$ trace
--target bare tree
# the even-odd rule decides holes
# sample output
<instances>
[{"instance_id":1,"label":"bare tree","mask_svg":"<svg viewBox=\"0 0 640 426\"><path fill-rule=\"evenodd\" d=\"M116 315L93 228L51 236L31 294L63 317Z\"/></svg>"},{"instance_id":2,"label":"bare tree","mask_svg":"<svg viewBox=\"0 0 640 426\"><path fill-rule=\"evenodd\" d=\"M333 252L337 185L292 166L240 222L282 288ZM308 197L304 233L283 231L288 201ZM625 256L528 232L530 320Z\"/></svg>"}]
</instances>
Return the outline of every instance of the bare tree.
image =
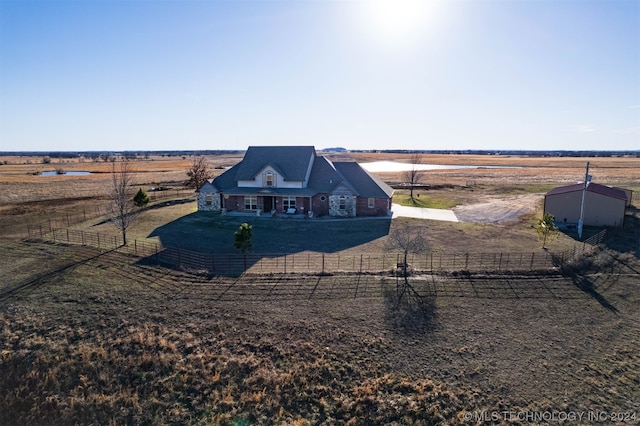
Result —
<instances>
[{"instance_id":1,"label":"bare tree","mask_svg":"<svg viewBox=\"0 0 640 426\"><path fill-rule=\"evenodd\" d=\"M424 236L422 228L415 226L402 226L391 231L388 237L387 244L388 249L393 250L402 250L403 255L403 259L402 263L398 262L397 268L402 268L403 282L402 286L398 285L398 304L408 290L418 297L418 294L408 281L408 253L420 253L428 250L428 242Z\"/></svg>"},{"instance_id":2,"label":"bare tree","mask_svg":"<svg viewBox=\"0 0 640 426\"><path fill-rule=\"evenodd\" d=\"M135 187L135 179L134 172L129 162L123 160L117 167L116 162L112 162L112 177L110 190L109 194L111 203L111 222L122 232L123 245L127 245L126 232L133 224L137 218L139 211L134 201Z\"/></svg>"},{"instance_id":3,"label":"bare tree","mask_svg":"<svg viewBox=\"0 0 640 426\"><path fill-rule=\"evenodd\" d=\"M196 189L200 188L207 180L213 178L213 174L204 156L195 156L190 167L186 172L189 179L185 183L186 186Z\"/></svg>"},{"instance_id":4,"label":"bare tree","mask_svg":"<svg viewBox=\"0 0 640 426\"><path fill-rule=\"evenodd\" d=\"M387 249L402 251L402 262L398 261L398 276L401 269L403 278L401 283L397 278L395 295L390 291L385 292L385 299L389 303L388 320L401 330L405 332L423 332L431 330L436 326L437 312L434 294L426 289L419 293L409 282L409 267L408 258L409 253L418 253L428 250L428 243L423 233L423 228L406 224L393 230L389 235L387 242Z\"/></svg>"},{"instance_id":5,"label":"bare tree","mask_svg":"<svg viewBox=\"0 0 640 426\"><path fill-rule=\"evenodd\" d=\"M422 162L422 154L417 152L410 155L411 167L412 168L405 173L405 181L409 184L410 190L410 198L412 203L415 204L414 193L414 186L418 184L422 176L421 172L418 167Z\"/></svg>"}]
</instances>

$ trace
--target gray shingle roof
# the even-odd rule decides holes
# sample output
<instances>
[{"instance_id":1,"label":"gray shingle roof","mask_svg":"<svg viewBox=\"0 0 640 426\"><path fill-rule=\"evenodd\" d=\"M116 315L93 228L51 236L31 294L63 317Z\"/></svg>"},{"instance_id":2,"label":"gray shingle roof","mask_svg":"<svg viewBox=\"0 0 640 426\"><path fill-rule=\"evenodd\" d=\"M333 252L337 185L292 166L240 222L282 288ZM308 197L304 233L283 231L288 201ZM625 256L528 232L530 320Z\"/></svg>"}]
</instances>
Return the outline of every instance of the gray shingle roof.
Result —
<instances>
[{"instance_id":1,"label":"gray shingle roof","mask_svg":"<svg viewBox=\"0 0 640 426\"><path fill-rule=\"evenodd\" d=\"M391 197L393 193L393 189L388 185L376 177L370 174L357 163L355 162L333 162L334 166L351 185L356 191L359 196L374 198L380 198Z\"/></svg>"},{"instance_id":2,"label":"gray shingle roof","mask_svg":"<svg viewBox=\"0 0 640 426\"><path fill-rule=\"evenodd\" d=\"M253 180L255 177L265 166L270 165L287 181L304 181L306 176L310 159L315 156L315 150L313 146L253 146L249 147L236 173L236 180Z\"/></svg>"},{"instance_id":3,"label":"gray shingle roof","mask_svg":"<svg viewBox=\"0 0 640 426\"><path fill-rule=\"evenodd\" d=\"M393 189L376 177L370 174L355 162L333 162L322 156L316 156L314 147L310 146L278 147L249 147L242 161L215 178L213 182L205 185L211 185L220 191L240 195L245 194L262 194L310 196L319 193L330 193L339 186L343 185L360 197L383 198L392 197ZM257 174L267 165L271 165L284 179L291 181L301 181L305 179L309 162L313 156L314 162L306 188L250 188L238 187L238 180L253 180Z\"/></svg>"}]
</instances>

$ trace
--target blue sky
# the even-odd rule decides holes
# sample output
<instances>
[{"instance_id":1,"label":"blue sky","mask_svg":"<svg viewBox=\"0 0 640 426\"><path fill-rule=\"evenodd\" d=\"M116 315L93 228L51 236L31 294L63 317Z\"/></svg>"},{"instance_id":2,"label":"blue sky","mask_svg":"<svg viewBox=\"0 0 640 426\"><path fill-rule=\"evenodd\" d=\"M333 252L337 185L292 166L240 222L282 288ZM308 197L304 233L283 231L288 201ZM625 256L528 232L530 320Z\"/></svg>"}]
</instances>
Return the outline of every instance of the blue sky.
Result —
<instances>
[{"instance_id":1,"label":"blue sky","mask_svg":"<svg viewBox=\"0 0 640 426\"><path fill-rule=\"evenodd\" d=\"M495 149L640 150L640 0L489 0L389 1L253 0L225 1L203 0L75 0L0 0L0 147L1 151L243 149L250 145L314 145L318 148L340 146L352 149Z\"/></svg>"}]
</instances>

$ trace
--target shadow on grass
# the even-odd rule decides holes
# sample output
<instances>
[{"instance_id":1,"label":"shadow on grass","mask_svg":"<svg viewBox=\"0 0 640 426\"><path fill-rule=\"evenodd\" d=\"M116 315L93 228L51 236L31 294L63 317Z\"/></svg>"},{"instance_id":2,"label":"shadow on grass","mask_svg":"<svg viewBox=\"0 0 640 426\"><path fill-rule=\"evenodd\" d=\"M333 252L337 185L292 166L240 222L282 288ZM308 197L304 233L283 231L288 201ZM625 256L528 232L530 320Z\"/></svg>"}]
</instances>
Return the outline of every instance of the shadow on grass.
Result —
<instances>
[{"instance_id":1,"label":"shadow on grass","mask_svg":"<svg viewBox=\"0 0 640 426\"><path fill-rule=\"evenodd\" d=\"M438 323L438 316L436 303L434 294L420 294L412 287L407 288L402 278L400 278L396 286L391 286L385 289L383 293L386 309L386 319L396 333L406 335L416 335L425 334L436 330Z\"/></svg>"},{"instance_id":2,"label":"shadow on grass","mask_svg":"<svg viewBox=\"0 0 640 426\"><path fill-rule=\"evenodd\" d=\"M619 313L618 309L614 306L603 296L599 293L596 289L595 283L588 277L579 275L580 274L570 275L573 283L576 287L596 300L602 306L606 309L613 313L618 314Z\"/></svg>"},{"instance_id":3,"label":"shadow on grass","mask_svg":"<svg viewBox=\"0 0 640 426\"><path fill-rule=\"evenodd\" d=\"M154 256L159 260L165 259L164 264L177 266L184 269L184 265L195 265L193 269L204 269L214 274L237 275L245 270L239 251L233 247L234 234L242 223L250 223L253 231L252 240L253 250L247 255L247 268L250 268L264 258L305 252L328 253L335 253L367 243L387 235L391 224L391 218L356 218L339 220L323 219L274 218L270 217L222 215L208 212L194 212L157 228L148 237L158 237L165 248Z\"/></svg>"},{"instance_id":4,"label":"shadow on grass","mask_svg":"<svg viewBox=\"0 0 640 426\"><path fill-rule=\"evenodd\" d=\"M200 212L194 212L155 229L148 237L158 237L165 247L177 247L204 253L238 253L233 246L234 233L242 223L249 223L253 229L253 254L290 254L308 251L323 253L334 253L364 244L387 235L391 224L391 218L356 218L341 220L283 218L248 216L241 217Z\"/></svg>"},{"instance_id":5,"label":"shadow on grass","mask_svg":"<svg viewBox=\"0 0 640 426\"><path fill-rule=\"evenodd\" d=\"M83 249L77 253L81 255L77 257L70 257L71 260L65 260L64 263L53 269L45 270L34 275L34 277L30 277L26 280L18 283L8 288L2 288L0 291L0 305L18 296L23 293L28 293L53 281L60 276L73 269L114 251L113 249L97 253L93 250ZM44 243L53 245L56 243Z\"/></svg>"},{"instance_id":6,"label":"shadow on grass","mask_svg":"<svg viewBox=\"0 0 640 426\"><path fill-rule=\"evenodd\" d=\"M640 209L633 207L629 207L625 218L623 227L606 228L608 232L601 243L610 250L620 253L631 253L636 259L640 259ZM577 229L574 225L573 227L561 228L562 233L578 242L584 241L604 230L604 227L597 227L585 226L583 229L582 239L578 237Z\"/></svg>"},{"instance_id":7,"label":"shadow on grass","mask_svg":"<svg viewBox=\"0 0 640 426\"><path fill-rule=\"evenodd\" d=\"M568 263L563 263L558 258L556 261L560 267L562 275L571 279L572 283L580 290L591 297L607 310L616 314L619 313L618 309L609 302L602 294L598 292L595 281L588 275L591 273L604 273L611 279L616 279L616 258L605 250L596 250L595 252L587 254L578 259Z\"/></svg>"}]
</instances>

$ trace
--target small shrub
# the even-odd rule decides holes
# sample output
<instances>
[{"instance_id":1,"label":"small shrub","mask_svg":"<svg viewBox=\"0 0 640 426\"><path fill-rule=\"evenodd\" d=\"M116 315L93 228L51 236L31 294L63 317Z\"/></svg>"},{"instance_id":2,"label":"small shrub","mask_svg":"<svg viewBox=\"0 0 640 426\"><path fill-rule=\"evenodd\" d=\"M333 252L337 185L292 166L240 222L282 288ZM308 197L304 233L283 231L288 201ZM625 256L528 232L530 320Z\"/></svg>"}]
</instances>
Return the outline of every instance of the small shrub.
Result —
<instances>
[{"instance_id":1,"label":"small shrub","mask_svg":"<svg viewBox=\"0 0 640 426\"><path fill-rule=\"evenodd\" d=\"M143 207L147 205L148 204L150 200L148 194L140 188L138 192L136 194L133 200L135 204L139 207Z\"/></svg>"}]
</instances>

